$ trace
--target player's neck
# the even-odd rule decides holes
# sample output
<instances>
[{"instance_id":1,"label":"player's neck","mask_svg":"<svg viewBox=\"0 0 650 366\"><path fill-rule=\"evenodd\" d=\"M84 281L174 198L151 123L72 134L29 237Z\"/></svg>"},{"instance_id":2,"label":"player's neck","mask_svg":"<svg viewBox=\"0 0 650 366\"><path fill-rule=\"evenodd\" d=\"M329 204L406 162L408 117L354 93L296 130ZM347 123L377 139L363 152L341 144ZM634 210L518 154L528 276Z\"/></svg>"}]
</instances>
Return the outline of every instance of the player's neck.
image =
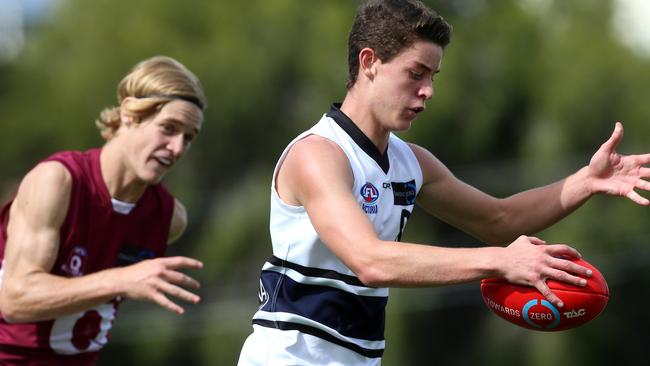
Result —
<instances>
[{"instance_id":1,"label":"player's neck","mask_svg":"<svg viewBox=\"0 0 650 366\"><path fill-rule=\"evenodd\" d=\"M383 153L387 149L390 133L390 131L385 129L372 113L369 104L360 99L353 92L348 92L341 106L341 111L351 119L357 126L373 143L377 147L379 151Z\"/></svg>"},{"instance_id":2,"label":"player's neck","mask_svg":"<svg viewBox=\"0 0 650 366\"><path fill-rule=\"evenodd\" d=\"M120 201L127 202L136 203L145 191L147 184L139 180L135 174L131 173L125 163L126 160L121 157L118 144L112 144L109 142L104 147L100 156L100 168L103 180L111 197Z\"/></svg>"}]
</instances>

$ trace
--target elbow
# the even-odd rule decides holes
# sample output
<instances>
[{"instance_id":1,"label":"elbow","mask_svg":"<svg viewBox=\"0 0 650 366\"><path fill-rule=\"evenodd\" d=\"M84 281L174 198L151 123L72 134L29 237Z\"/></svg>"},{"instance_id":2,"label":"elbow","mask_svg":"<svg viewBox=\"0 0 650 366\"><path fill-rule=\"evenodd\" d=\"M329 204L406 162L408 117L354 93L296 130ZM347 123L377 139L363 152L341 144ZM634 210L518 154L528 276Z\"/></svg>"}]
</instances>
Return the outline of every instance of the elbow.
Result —
<instances>
[{"instance_id":1,"label":"elbow","mask_svg":"<svg viewBox=\"0 0 650 366\"><path fill-rule=\"evenodd\" d=\"M7 298L3 293L0 297L0 312L3 319L8 323L19 323L28 321L30 319L25 319L16 303Z\"/></svg>"},{"instance_id":2,"label":"elbow","mask_svg":"<svg viewBox=\"0 0 650 366\"><path fill-rule=\"evenodd\" d=\"M8 323L20 323L33 321L34 319L30 318L25 306L21 302L21 295L18 291L13 291L5 286L0 289L0 312L4 320Z\"/></svg>"},{"instance_id":3,"label":"elbow","mask_svg":"<svg viewBox=\"0 0 650 366\"><path fill-rule=\"evenodd\" d=\"M488 229L484 235L479 238L486 243L493 246L499 246L503 247L508 245L515 241L519 236L524 235L531 235L529 233L518 231L514 228L510 226L505 223L496 222L492 227Z\"/></svg>"},{"instance_id":4,"label":"elbow","mask_svg":"<svg viewBox=\"0 0 650 366\"><path fill-rule=\"evenodd\" d=\"M15 312L7 311L3 308L2 311L2 319L8 323L22 323L28 321L26 320L21 318L20 315Z\"/></svg>"},{"instance_id":5,"label":"elbow","mask_svg":"<svg viewBox=\"0 0 650 366\"><path fill-rule=\"evenodd\" d=\"M491 219L484 222L480 229L477 230L472 234L480 240L490 245L499 246L505 246L518 237L520 234L513 230L512 220L507 218L504 212L493 215Z\"/></svg>"},{"instance_id":6,"label":"elbow","mask_svg":"<svg viewBox=\"0 0 650 366\"><path fill-rule=\"evenodd\" d=\"M478 238L489 245L498 246L506 246L515 239L510 235L508 235L500 231L496 230L490 230L490 232L486 233Z\"/></svg>"},{"instance_id":7,"label":"elbow","mask_svg":"<svg viewBox=\"0 0 650 366\"><path fill-rule=\"evenodd\" d=\"M9 323L25 323L38 321L47 319L45 318L38 318L33 316L20 307L16 306L9 306L5 308L4 304L0 312L3 320Z\"/></svg>"},{"instance_id":8,"label":"elbow","mask_svg":"<svg viewBox=\"0 0 650 366\"><path fill-rule=\"evenodd\" d=\"M541 220L534 220L530 219L528 213L515 209L510 200L507 198L499 200L499 204L495 207L492 214L489 219L484 222L480 228L479 233L476 237L491 245L500 246L507 246L522 235L530 236L548 227L548 223L538 222Z\"/></svg>"},{"instance_id":9,"label":"elbow","mask_svg":"<svg viewBox=\"0 0 650 366\"><path fill-rule=\"evenodd\" d=\"M364 286L371 287L382 287L385 282L380 272L372 269L364 269L356 272L357 277Z\"/></svg>"},{"instance_id":10,"label":"elbow","mask_svg":"<svg viewBox=\"0 0 650 366\"><path fill-rule=\"evenodd\" d=\"M388 287L392 286L394 283L394 278L391 277L391 272L381 264L381 262L375 259L365 260L363 264L357 265L354 271L361 283L366 286L375 288Z\"/></svg>"}]
</instances>

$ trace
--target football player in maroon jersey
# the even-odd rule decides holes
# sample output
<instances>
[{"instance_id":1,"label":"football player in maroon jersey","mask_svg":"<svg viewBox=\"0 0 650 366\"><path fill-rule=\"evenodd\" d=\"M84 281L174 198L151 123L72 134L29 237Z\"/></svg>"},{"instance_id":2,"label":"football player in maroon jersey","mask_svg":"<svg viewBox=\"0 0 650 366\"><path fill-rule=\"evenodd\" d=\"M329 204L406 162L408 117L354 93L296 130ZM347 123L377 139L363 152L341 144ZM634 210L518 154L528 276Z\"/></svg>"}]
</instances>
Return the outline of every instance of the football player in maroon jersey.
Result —
<instances>
[{"instance_id":1,"label":"football player in maroon jersey","mask_svg":"<svg viewBox=\"0 0 650 366\"><path fill-rule=\"evenodd\" d=\"M107 341L107 335L120 303L125 298L151 301L175 313L182 314L185 310L171 299L177 299L194 304L201 299L193 292L200 284L181 270L202 268L202 262L188 257L164 257L165 247L185 230L187 218L184 206L170 194L160 181L188 150L201 128L206 100L199 79L177 60L163 56L156 56L138 63L118 86L118 106L104 109L96 123L106 141L104 146L86 151L65 151L54 154L37 164L23 179L14 198L2 210L0 240L0 364L42 365L94 365L98 352Z\"/></svg>"}]
</instances>

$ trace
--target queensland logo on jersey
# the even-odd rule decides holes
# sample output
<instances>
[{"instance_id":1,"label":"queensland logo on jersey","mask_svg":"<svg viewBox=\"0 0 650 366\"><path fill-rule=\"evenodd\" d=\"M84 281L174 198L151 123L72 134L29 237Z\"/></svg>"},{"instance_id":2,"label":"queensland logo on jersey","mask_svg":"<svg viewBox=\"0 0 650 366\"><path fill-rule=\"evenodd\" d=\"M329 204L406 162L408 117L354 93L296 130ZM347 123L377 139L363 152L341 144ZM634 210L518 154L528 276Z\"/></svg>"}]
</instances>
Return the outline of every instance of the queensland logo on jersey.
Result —
<instances>
[{"instance_id":1,"label":"queensland logo on jersey","mask_svg":"<svg viewBox=\"0 0 650 366\"><path fill-rule=\"evenodd\" d=\"M84 274L85 267L88 255L87 249L80 245L76 245L72 250L69 255L67 260L61 265L61 270L67 274L72 277L76 277L80 276Z\"/></svg>"},{"instance_id":2,"label":"queensland logo on jersey","mask_svg":"<svg viewBox=\"0 0 650 366\"><path fill-rule=\"evenodd\" d=\"M360 190L360 194L363 200L362 207L365 213L370 214L376 214L378 210L377 207L377 201L379 197L379 192L377 188L371 183L368 182L362 186Z\"/></svg>"}]
</instances>

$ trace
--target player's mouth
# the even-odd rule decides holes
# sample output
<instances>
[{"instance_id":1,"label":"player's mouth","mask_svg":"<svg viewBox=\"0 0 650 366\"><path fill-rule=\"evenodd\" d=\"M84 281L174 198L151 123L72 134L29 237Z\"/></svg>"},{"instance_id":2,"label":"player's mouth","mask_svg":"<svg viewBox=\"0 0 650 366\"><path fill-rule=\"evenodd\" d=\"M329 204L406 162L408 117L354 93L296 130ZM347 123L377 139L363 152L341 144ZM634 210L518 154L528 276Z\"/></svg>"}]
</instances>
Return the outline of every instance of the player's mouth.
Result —
<instances>
[{"instance_id":1,"label":"player's mouth","mask_svg":"<svg viewBox=\"0 0 650 366\"><path fill-rule=\"evenodd\" d=\"M154 160L158 162L161 165L168 168L172 166L173 162L171 159L169 159L161 157L154 157Z\"/></svg>"},{"instance_id":2,"label":"player's mouth","mask_svg":"<svg viewBox=\"0 0 650 366\"><path fill-rule=\"evenodd\" d=\"M410 108L407 108L407 116L409 119L413 119L417 117L417 115L423 111L424 111L424 107L414 107Z\"/></svg>"},{"instance_id":3,"label":"player's mouth","mask_svg":"<svg viewBox=\"0 0 650 366\"><path fill-rule=\"evenodd\" d=\"M417 115L418 114L424 111L425 108L423 106L419 106L419 107L408 108L412 111Z\"/></svg>"}]
</instances>

